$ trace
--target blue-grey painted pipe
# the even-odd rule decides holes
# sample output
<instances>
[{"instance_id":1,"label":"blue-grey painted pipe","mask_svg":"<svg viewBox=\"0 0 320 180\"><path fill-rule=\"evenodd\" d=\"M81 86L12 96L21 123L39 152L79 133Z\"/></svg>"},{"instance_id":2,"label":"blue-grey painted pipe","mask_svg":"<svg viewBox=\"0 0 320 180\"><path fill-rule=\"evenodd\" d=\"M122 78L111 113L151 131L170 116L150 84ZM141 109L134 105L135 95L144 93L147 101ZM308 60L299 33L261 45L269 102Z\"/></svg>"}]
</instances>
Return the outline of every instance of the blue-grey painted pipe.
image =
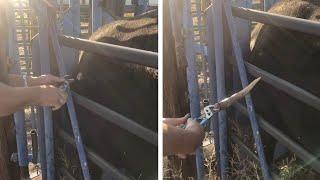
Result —
<instances>
[{"instance_id":1,"label":"blue-grey painted pipe","mask_svg":"<svg viewBox=\"0 0 320 180\"><path fill-rule=\"evenodd\" d=\"M135 4L135 15L134 13L135 17L137 15L139 15L147 11L149 3L149 0L137 0L137 4Z\"/></svg>"},{"instance_id":2,"label":"blue-grey painted pipe","mask_svg":"<svg viewBox=\"0 0 320 180\"><path fill-rule=\"evenodd\" d=\"M196 152L196 163L197 167L198 179L203 179L204 177L204 169L203 165L204 161L203 152L202 146L201 146L197 148L195 154ZM198 26L200 37L200 49L204 59L205 61L206 55L206 54L204 46L202 42L201 41L201 21L201 11L200 4L196 4L196 8L198 23L197 28ZM191 12L191 5L189 0L188 2L188 7ZM207 85L207 79L205 79L205 84L206 90L208 90ZM206 69L204 69L205 71L204 73L205 77L206 78L207 78L206 74ZM201 2L197 2L195 3L199 3ZM200 98L199 99L200 101Z\"/></svg>"},{"instance_id":3,"label":"blue-grey painted pipe","mask_svg":"<svg viewBox=\"0 0 320 180\"><path fill-rule=\"evenodd\" d=\"M219 101L223 100L226 96L225 91L225 83L224 60L223 34L222 11L222 0L216 0L214 5L212 9L213 11L213 17L214 29L213 33L214 37L214 48L215 54L216 72L217 94L217 100ZM219 121L219 144L220 150L220 174L222 180L227 179L228 157L227 159L228 154L227 135L227 129L226 112L222 111L218 113Z\"/></svg>"},{"instance_id":4,"label":"blue-grey painted pipe","mask_svg":"<svg viewBox=\"0 0 320 180\"><path fill-rule=\"evenodd\" d=\"M210 92L209 96L210 104L213 104L217 102L217 97L216 76L215 56L214 51L214 39L212 38L213 32L213 11L209 10L207 14L207 38L208 42L207 46L208 50L208 58L207 56L208 61L209 77L210 83L209 81L210 88ZM218 176L220 175L220 156L219 151L220 153L219 138L219 123L217 114L213 114L215 115L211 118L210 126L210 130L215 133L214 134L214 141L216 160L216 168Z\"/></svg>"},{"instance_id":5,"label":"blue-grey painted pipe","mask_svg":"<svg viewBox=\"0 0 320 180\"><path fill-rule=\"evenodd\" d=\"M43 113L43 109L41 107L37 106L35 106L36 114L36 127L38 136L39 156L39 160L42 174L42 178L45 180L47 176L46 167L46 161L45 144L44 125ZM39 40L38 35L36 38L32 40L32 68L34 75L38 76L41 74L40 71L40 59L39 44Z\"/></svg>"},{"instance_id":6,"label":"blue-grey painted pipe","mask_svg":"<svg viewBox=\"0 0 320 180\"><path fill-rule=\"evenodd\" d=\"M90 180L91 178L90 177L87 160L83 145L81 135L80 137L80 132L76 115L74 104L73 102L71 93L69 88L67 88L68 97L67 101L67 105L70 119L74 136L74 140L76 145L79 157L82 170L83 176L85 180ZM58 40L58 35L55 22L52 19L52 17L50 17L50 21L49 33L51 37L51 40L54 51L57 61L59 72L61 77L65 76L66 75L66 71L65 66L63 59L62 54Z\"/></svg>"},{"instance_id":7,"label":"blue-grey painted pipe","mask_svg":"<svg viewBox=\"0 0 320 180\"><path fill-rule=\"evenodd\" d=\"M89 159L93 162L100 168L101 168L103 172L108 174L108 178L113 180L114 179L128 180L131 178L129 178L123 174L116 168L93 151L89 148L84 146L88 155L88 159ZM58 131L58 135L67 143L72 144L70 145L75 146L75 144L72 137L67 133L60 129Z\"/></svg>"},{"instance_id":8,"label":"blue-grey painted pipe","mask_svg":"<svg viewBox=\"0 0 320 180\"><path fill-rule=\"evenodd\" d=\"M264 11L268 11L277 1L278 0L264 0Z\"/></svg>"},{"instance_id":9,"label":"blue-grey painted pipe","mask_svg":"<svg viewBox=\"0 0 320 180\"><path fill-rule=\"evenodd\" d=\"M234 28L233 19L231 9L231 5L229 1L223 1L223 6L228 26L230 32L233 49L233 50L237 64L238 69L242 86L244 89L248 84L248 82L247 75L242 54L239 43L237 40L236 32ZM254 109L252 101L250 94L245 95L245 100L247 105L247 109L249 116L255 141L258 154L262 171L263 177L265 180L269 180L270 179L270 175L264 152L258 125L256 118Z\"/></svg>"},{"instance_id":10,"label":"blue-grey painted pipe","mask_svg":"<svg viewBox=\"0 0 320 180\"><path fill-rule=\"evenodd\" d=\"M195 58L193 37L190 35L185 37L185 41L186 57L188 65L187 70L188 92L189 92L190 108L191 118L196 118L200 116L200 101L197 76L195 61ZM190 1L185 1L183 9L184 9L183 16L183 20L185 28L190 29L194 26L192 24L191 9L191 5ZM196 157L197 175L197 179L203 179L204 175L204 170L202 150L200 146L196 151Z\"/></svg>"},{"instance_id":11,"label":"blue-grey painted pipe","mask_svg":"<svg viewBox=\"0 0 320 180\"><path fill-rule=\"evenodd\" d=\"M48 29L47 22L48 24L47 7L43 4L41 2L42 8L40 9L39 24L39 38L40 56L40 60L41 60L40 64L41 74L46 74L50 73L50 59L49 46L48 42L49 40L48 33ZM53 132L52 111L53 110L49 107L43 107L44 117L45 142L46 156L47 179L48 180L54 180L55 169L54 162L54 149L53 138L54 140Z\"/></svg>"},{"instance_id":12,"label":"blue-grey painted pipe","mask_svg":"<svg viewBox=\"0 0 320 180\"><path fill-rule=\"evenodd\" d=\"M313 35L320 36L320 22L299 18L282 15L278 14L261 11L247 8L237 7L232 7L232 12L234 16L245 19L258 22L261 23L271 25L278 27L296 31L306 33Z\"/></svg>"},{"instance_id":13,"label":"blue-grey painted pipe","mask_svg":"<svg viewBox=\"0 0 320 180\"><path fill-rule=\"evenodd\" d=\"M158 68L158 53L153 52L144 50L137 49L133 48L106 43L94 41L68 36L63 35L59 35L58 37L59 39L59 43L65 46L76 49L83 50L87 52L89 52L99 54L104 56L111 57L119 58L123 61L131 63L138 64L154 68Z\"/></svg>"},{"instance_id":14,"label":"blue-grey painted pipe","mask_svg":"<svg viewBox=\"0 0 320 180\"><path fill-rule=\"evenodd\" d=\"M28 159L27 140L26 135L25 122L25 115L23 111L19 111L19 112L14 113L14 117L16 134L17 145L18 153L19 166L24 167L28 167L29 162Z\"/></svg>"},{"instance_id":15,"label":"blue-grey painted pipe","mask_svg":"<svg viewBox=\"0 0 320 180\"><path fill-rule=\"evenodd\" d=\"M27 142L25 126L25 115L23 110L14 113L15 130L16 134L17 147L18 155L19 166L20 166L22 171L20 172L24 172L23 170L28 168L28 157ZM15 62L14 61L14 65L11 70L10 68L10 73L17 74L21 74L21 72L18 54L16 40L17 42L16 35L16 31L14 14L11 10L7 11L8 15L8 23L9 21L8 27L9 33L8 44L8 51L9 57L13 58ZM23 178L28 178L28 174L27 174L22 173ZM6 46L5 44L1 44L2 48L5 48ZM9 4L8 7L12 8L11 4Z\"/></svg>"},{"instance_id":16,"label":"blue-grey painted pipe","mask_svg":"<svg viewBox=\"0 0 320 180\"><path fill-rule=\"evenodd\" d=\"M105 121L111 122L112 123L118 126L123 129L124 129L140 138L153 145L158 146L158 134L144 127L124 116L108 108L89 99L74 92L72 92L72 94L74 102L90 111L91 112L101 117Z\"/></svg>"}]
</instances>

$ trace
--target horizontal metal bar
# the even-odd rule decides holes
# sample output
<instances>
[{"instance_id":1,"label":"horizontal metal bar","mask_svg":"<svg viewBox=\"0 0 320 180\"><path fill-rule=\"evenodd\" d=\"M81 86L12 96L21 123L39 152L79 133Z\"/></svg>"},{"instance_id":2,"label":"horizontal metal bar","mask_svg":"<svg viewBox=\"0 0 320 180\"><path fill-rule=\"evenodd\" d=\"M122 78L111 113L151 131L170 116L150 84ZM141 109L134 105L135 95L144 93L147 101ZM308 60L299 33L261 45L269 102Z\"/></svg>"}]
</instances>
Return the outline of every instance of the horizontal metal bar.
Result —
<instances>
[{"instance_id":1,"label":"horizontal metal bar","mask_svg":"<svg viewBox=\"0 0 320 180\"><path fill-rule=\"evenodd\" d=\"M274 127L260 116L261 115L256 114L257 119L259 124L261 128L277 140L286 147L293 152L301 159L305 162L305 165L307 165L313 168L316 172L320 173L320 161L316 160L319 158L310 153L297 143L294 141L289 137L281 132L281 131ZM248 115L245 107L239 103L235 103L233 106L240 112L245 115L247 116Z\"/></svg>"},{"instance_id":2,"label":"horizontal metal bar","mask_svg":"<svg viewBox=\"0 0 320 180\"><path fill-rule=\"evenodd\" d=\"M86 153L87 151L88 157L89 159L103 170L103 171L109 173L107 174L112 174L113 178L116 179L124 179L129 180L129 178L123 174L119 172L116 168L109 163L107 162L89 148L85 147ZM63 140L72 145L75 147L74 139L69 135L65 132L63 130L59 129L58 132L58 134Z\"/></svg>"},{"instance_id":3,"label":"horizontal metal bar","mask_svg":"<svg viewBox=\"0 0 320 180\"><path fill-rule=\"evenodd\" d=\"M154 68L158 68L158 53L143 50L132 48L105 43L78 38L69 36L61 35L59 37L58 35L59 41L59 42L65 46L93 53L96 53L104 56L120 58L127 62L131 63L138 64ZM105 59L108 60L108 58Z\"/></svg>"},{"instance_id":4,"label":"horizontal metal bar","mask_svg":"<svg viewBox=\"0 0 320 180\"><path fill-rule=\"evenodd\" d=\"M241 141L237 136L233 135L231 135L231 139L233 143L238 145L240 149L240 151L241 151L247 155L249 155L247 156L256 162L254 163L259 163L259 159L257 155L248 148L250 147L248 147L242 142ZM281 179L278 175L273 172L271 172L272 179L276 180L280 180Z\"/></svg>"},{"instance_id":5,"label":"horizontal metal bar","mask_svg":"<svg viewBox=\"0 0 320 180\"><path fill-rule=\"evenodd\" d=\"M266 12L252 9L239 7L232 7L232 12L234 16L241 18L266 24L284 28L297 31L315 35L320 36L320 23L315 21L306 20L306 19L292 17Z\"/></svg>"},{"instance_id":6,"label":"horizontal metal bar","mask_svg":"<svg viewBox=\"0 0 320 180\"><path fill-rule=\"evenodd\" d=\"M316 96L299 87L292 84L269 73L249 63L246 63L246 66L250 74L256 77L261 77L263 81L284 92L301 101L311 106L320 111L320 99Z\"/></svg>"},{"instance_id":7,"label":"horizontal metal bar","mask_svg":"<svg viewBox=\"0 0 320 180\"><path fill-rule=\"evenodd\" d=\"M255 161L253 162L259 163L259 159L257 155L248 148L237 136L233 135L231 135L231 139L233 143L238 145L241 151L245 153L247 155L253 160Z\"/></svg>"},{"instance_id":8,"label":"horizontal metal bar","mask_svg":"<svg viewBox=\"0 0 320 180\"><path fill-rule=\"evenodd\" d=\"M158 9L156 8L157 9L153 9L139 15L133 17L135 18L135 19L148 17L157 15L158 13Z\"/></svg>"},{"instance_id":9,"label":"horizontal metal bar","mask_svg":"<svg viewBox=\"0 0 320 180\"><path fill-rule=\"evenodd\" d=\"M72 92L72 94L74 98L75 103L76 103L96 114L103 118L103 119L116 125L124 129L125 129L138 137L156 146L158 146L158 138L157 133L153 132L153 131L146 128L137 123L122 115L106 107L78 94L74 92Z\"/></svg>"},{"instance_id":10,"label":"horizontal metal bar","mask_svg":"<svg viewBox=\"0 0 320 180\"><path fill-rule=\"evenodd\" d=\"M245 63L246 67L248 71L248 73L257 78L257 77L261 77L263 81L269 84L275 88L280 90L286 93L304 103L320 111L320 98L301 88L289 82L277 77L274 75L255 66L250 63L246 62ZM230 59L234 58L229 56L228 61L230 64L235 65L235 63Z\"/></svg>"},{"instance_id":11,"label":"horizontal metal bar","mask_svg":"<svg viewBox=\"0 0 320 180\"><path fill-rule=\"evenodd\" d=\"M77 179L73 177L68 171L69 170L65 170L67 169L60 167L62 168L57 169L64 175L65 175L68 180L75 180Z\"/></svg>"}]
</instances>

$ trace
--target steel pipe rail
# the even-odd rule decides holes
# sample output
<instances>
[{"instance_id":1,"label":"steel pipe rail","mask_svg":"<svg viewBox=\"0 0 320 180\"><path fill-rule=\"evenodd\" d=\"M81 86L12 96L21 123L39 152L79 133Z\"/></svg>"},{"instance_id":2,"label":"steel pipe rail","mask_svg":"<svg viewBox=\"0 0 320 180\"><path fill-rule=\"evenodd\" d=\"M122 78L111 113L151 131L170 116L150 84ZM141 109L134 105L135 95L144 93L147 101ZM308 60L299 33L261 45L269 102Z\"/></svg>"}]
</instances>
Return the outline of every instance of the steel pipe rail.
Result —
<instances>
[{"instance_id":1,"label":"steel pipe rail","mask_svg":"<svg viewBox=\"0 0 320 180\"><path fill-rule=\"evenodd\" d=\"M212 9L213 18L212 18L214 26L213 27L214 51L214 55L216 70L215 68L216 76L217 96L217 100L220 101L226 97L225 82L225 71L224 42L223 37L225 33L223 27L223 21L222 17L224 16L223 9L223 0L216 0L214 5ZM220 160L219 158L220 168L220 176L221 180L227 179L228 163L228 144L227 123L226 118L227 120L227 115L225 110L218 112L219 138L219 154Z\"/></svg>"},{"instance_id":2,"label":"steel pipe rail","mask_svg":"<svg viewBox=\"0 0 320 180\"><path fill-rule=\"evenodd\" d=\"M96 114L103 118L105 120L111 122L128 131L132 133L138 137L156 146L158 146L158 138L157 133L154 132L144 127L124 116L106 107L78 94L74 92L72 92L72 96L73 96L75 102L83 107Z\"/></svg>"},{"instance_id":3,"label":"steel pipe rail","mask_svg":"<svg viewBox=\"0 0 320 180\"><path fill-rule=\"evenodd\" d=\"M144 18L152 16L158 15L158 9L154 9L150 10L141 14L138 15L133 17L136 19L137 18Z\"/></svg>"},{"instance_id":4,"label":"steel pipe rail","mask_svg":"<svg viewBox=\"0 0 320 180\"><path fill-rule=\"evenodd\" d=\"M58 37L60 44L69 47L93 53L96 53L105 56L119 58L123 59L123 61L131 63L143 65L149 67L156 68L157 70L158 66L158 53L132 48L105 43L94 41L68 36L63 35L59 35Z\"/></svg>"},{"instance_id":5,"label":"steel pipe rail","mask_svg":"<svg viewBox=\"0 0 320 180\"><path fill-rule=\"evenodd\" d=\"M246 63L246 66L250 74L256 77L261 77L263 81L280 90L303 102L311 106L320 111L320 99L316 96L297 86L289 82L277 77L272 74L265 71L249 63Z\"/></svg>"},{"instance_id":6,"label":"steel pipe rail","mask_svg":"<svg viewBox=\"0 0 320 180\"><path fill-rule=\"evenodd\" d=\"M269 134L276 139L282 144L284 145L293 152L301 159L307 164L304 165L308 165L310 166L316 171L320 174L320 161L316 160L319 158L313 155L298 144L289 137L282 133L281 131L274 127L260 116L261 115L256 114L257 119L259 124L261 128ZM235 107L241 113L247 116L248 114L245 108L240 103L236 103L232 106Z\"/></svg>"},{"instance_id":7,"label":"steel pipe rail","mask_svg":"<svg viewBox=\"0 0 320 180\"><path fill-rule=\"evenodd\" d=\"M257 77L261 77L261 80L267 83L275 88L280 90L286 93L300 101L320 111L320 98L301 88L287 81L277 77L274 75L257 67L250 63L246 62L245 63L248 72L253 76L257 78ZM228 58L230 64L235 65L232 61Z\"/></svg>"},{"instance_id":8,"label":"steel pipe rail","mask_svg":"<svg viewBox=\"0 0 320 180\"><path fill-rule=\"evenodd\" d=\"M67 88L66 93L69 95L66 102L68 109L68 113L70 118L72 129L74 136L74 140L76 145L79 158L82 170L84 180L89 180L91 179L88 166L86 155L84 151L82 140L80 133L79 127L76 114L75 109L70 90L71 89ZM56 23L52 18L55 16L49 18L49 21L51 26L49 26L49 34L51 38L51 44L53 48L54 53L56 57L58 67L60 76L63 77L67 74L66 71L65 65L63 60L62 53L59 43L57 39L58 34L57 30Z\"/></svg>"},{"instance_id":9,"label":"steel pipe rail","mask_svg":"<svg viewBox=\"0 0 320 180\"><path fill-rule=\"evenodd\" d=\"M59 168L58 170L60 171L61 175L63 175L69 180L77 180L64 168Z\"/></svg>"},{"instance_id":10,"label":"steel pipe rail","mask_svg":"<svg viewBox=\"0 0 320 180\"><path fill-rule=\"evenodd\" d=\"M240 76L240 80L243 88L247 86L249 84L248 81L243 55L241 50L240 45L237 39L237 32L235 29L233 21L232 11L232 7L230 1L225 1L223 2L227 24L230 31L231 44L232 46L233 52L235 56L235 60L237 63L238 72ZM252 101L250 94L245 95L245 100L248 113L255 142L260 164L263 177L263 179L267 180L271 179L270 177L269 168L266 160L262 142L260 134L260 131L259 126L256 119L254 107Z\"/></svg>"},{"instance_id":11,"label":"steel pipe rail","mask_svg":"<svg viewBox=\"0 0 320 180\"><path fill-rule=\"evenodd\" d=\"M259 159L257 155L253 152L251 151L249 147L248 147L242 142L241 141L237 136L233 135L231 135L231 140L233 143L238 145L241 152L245 153L247 156L257 163L259 163ZM273 180L279 180L281 179L278 175L271 171L271 173L270 171Z\"/></svg>"},{"instance_id":12,"label":"steel pipe rail","mask_svg":"<svg viewBox=\"0 0 320 180\"><path fill-rule=\"evenodd\" d=\"M192 35L189 34L184 37L184 42L185 54L187 62L187 68L186 72L187 78L187 83L189 95L188 94L189 100L190 110L191 116L192 118L196 118L200 116L200 100L198 83L197 76L197 72L196 68L195 59L194 43ZM191 11L191 4L190 0L188 0L183 3L182 21L182 25L184 29L192 29L193 26L192 19L190 11ZM196 149L196 162L197 178L198 180L202 180L204 177L204 170L203 151L201 146ZM172 6L171 9L173 8ZM175 11L170 11L173 12Z\"/></svg>"},{"instance_id":13,"label":"steel pipe rail","mask_svg":"<svg viewBox=\"0 0 320 180\"><path fill-rule=\"evenodd\" d=\"M300 18L291 17L277 14L261 11L252 9L239 7L234 7L233 5L232 10L233 16L239 17L240 18L258 22L265 24L271 25L297 31L314 35L320 36L320 23L318 22L308 20Z\"/></svg>"},{"instance_id":14,"label":"steel pipe rail","mask_svg":"<svg viewBox=\"0 0 320 180\"><path fill-rule=\"evenodd\" d=\"M112 174L112 178L117 179L129 180L129 178L123 174L121 173L114 167L110 164L104 160L98 155L90 149L88 147L84 146L84 148L88 155L88 159L89 159L102 169L105 172ZM66 142L74 146L74 147L76 146L74 141L72 137L61 129L59 129L58 132L58 136L59 136Z\"/></svg>"}]
</instances>

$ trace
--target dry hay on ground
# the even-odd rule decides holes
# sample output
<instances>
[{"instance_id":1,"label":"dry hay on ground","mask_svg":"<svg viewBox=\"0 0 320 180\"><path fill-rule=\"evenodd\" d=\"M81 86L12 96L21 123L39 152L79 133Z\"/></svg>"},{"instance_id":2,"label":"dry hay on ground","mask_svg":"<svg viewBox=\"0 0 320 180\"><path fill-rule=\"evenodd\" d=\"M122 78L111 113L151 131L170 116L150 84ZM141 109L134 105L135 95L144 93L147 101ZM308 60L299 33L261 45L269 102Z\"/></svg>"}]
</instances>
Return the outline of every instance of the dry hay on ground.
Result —
<instances>
[{"instance_id":1,"label":"dry hay on ground","mask_svg":"<svg viewBox=\"0 0 320 180\"><path fill-rule=\"evenodd\" d=\"M239 145L235 144L231 144L232 151L230 155L229 164L229 175L228 173L230 179L242 179L246 180L263 179L261 172L260 164L251 159L251 158L241 151ZM296 158L295 154L291 154L291 155L281 160L276 163L276 167L272 168L275 173L280 179L287 180L298 180L305 179L316 180L319 175L313 171L310 167L303 166L302 161ZM203 145L205 174L205 180L212 180L217 179L216 169L216 159L214 146L212 140L211 142L212 137L207 132ZM250 127L241 128L235 121L231 121L230 126L234 135L238 136L251 150L254 149L254 142L251 131ZM167 157L164 157L163 162L163 179L182 179L182 168L181 170L182 163L180 166L172 167ZM187 179L195 179L195 177L190 177Z\"/></svg>"}]
</instances>

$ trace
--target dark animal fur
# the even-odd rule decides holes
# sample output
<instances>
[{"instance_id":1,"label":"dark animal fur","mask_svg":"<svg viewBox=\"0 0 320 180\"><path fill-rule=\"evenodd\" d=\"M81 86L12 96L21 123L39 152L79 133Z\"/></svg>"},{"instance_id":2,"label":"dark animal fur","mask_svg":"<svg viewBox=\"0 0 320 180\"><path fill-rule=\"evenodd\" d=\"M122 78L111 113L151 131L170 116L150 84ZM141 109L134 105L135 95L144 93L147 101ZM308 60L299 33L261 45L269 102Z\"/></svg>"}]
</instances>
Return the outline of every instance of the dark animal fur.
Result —
<instances>
[{"instance_id":1,"label":"dark animal fur","mask_svg":"<svg viewBox=\"0 0 320 180\"><path fill-rule=\"evenodd\" d=\"M121 63L121 59L109 58L90 53L82 52L80 54L78 69L76 73L77 79L72 86L73 90L78 93L113 110L122 114L145 127L157 132L158 99L157 74L157 70L138 65L126 63ZM126 174L134 178L141 179L149 179L157 177L157 147L149 144L115 125L111 123L106 122L99 117L78 106L77 107L78 119L83 140L85 144ZM120 20L104 26L91 35L90 40L104 42L157 52L158 46L158 34L157 19L151 18L145 18L134 20Z\"/></svg>"},{"instance_id":2,"label":"dark animal fur","mask_svg":"<svg viewBox=\"0 0 320 180\"><path fill-rule=\"evenodd\" d=\"M253 31L251 44L252 50L249 59L251 63L261 68L304 89L319 97L320 97L320 85L319 81L320 73L319 69L320 65L320 38L312 35L267 25L258 24ZM320 152L320 145L319 140L320 132L318 128L320 125L320 112L313 108L295 99L265 83L260 83L253 92L253 95L256 111L266 119L302 145L310 151L316 154ZM308 0L284 0L274 5L269 12L316 21L320 21L320 2Z\"/></svg>"}]
</instances>

